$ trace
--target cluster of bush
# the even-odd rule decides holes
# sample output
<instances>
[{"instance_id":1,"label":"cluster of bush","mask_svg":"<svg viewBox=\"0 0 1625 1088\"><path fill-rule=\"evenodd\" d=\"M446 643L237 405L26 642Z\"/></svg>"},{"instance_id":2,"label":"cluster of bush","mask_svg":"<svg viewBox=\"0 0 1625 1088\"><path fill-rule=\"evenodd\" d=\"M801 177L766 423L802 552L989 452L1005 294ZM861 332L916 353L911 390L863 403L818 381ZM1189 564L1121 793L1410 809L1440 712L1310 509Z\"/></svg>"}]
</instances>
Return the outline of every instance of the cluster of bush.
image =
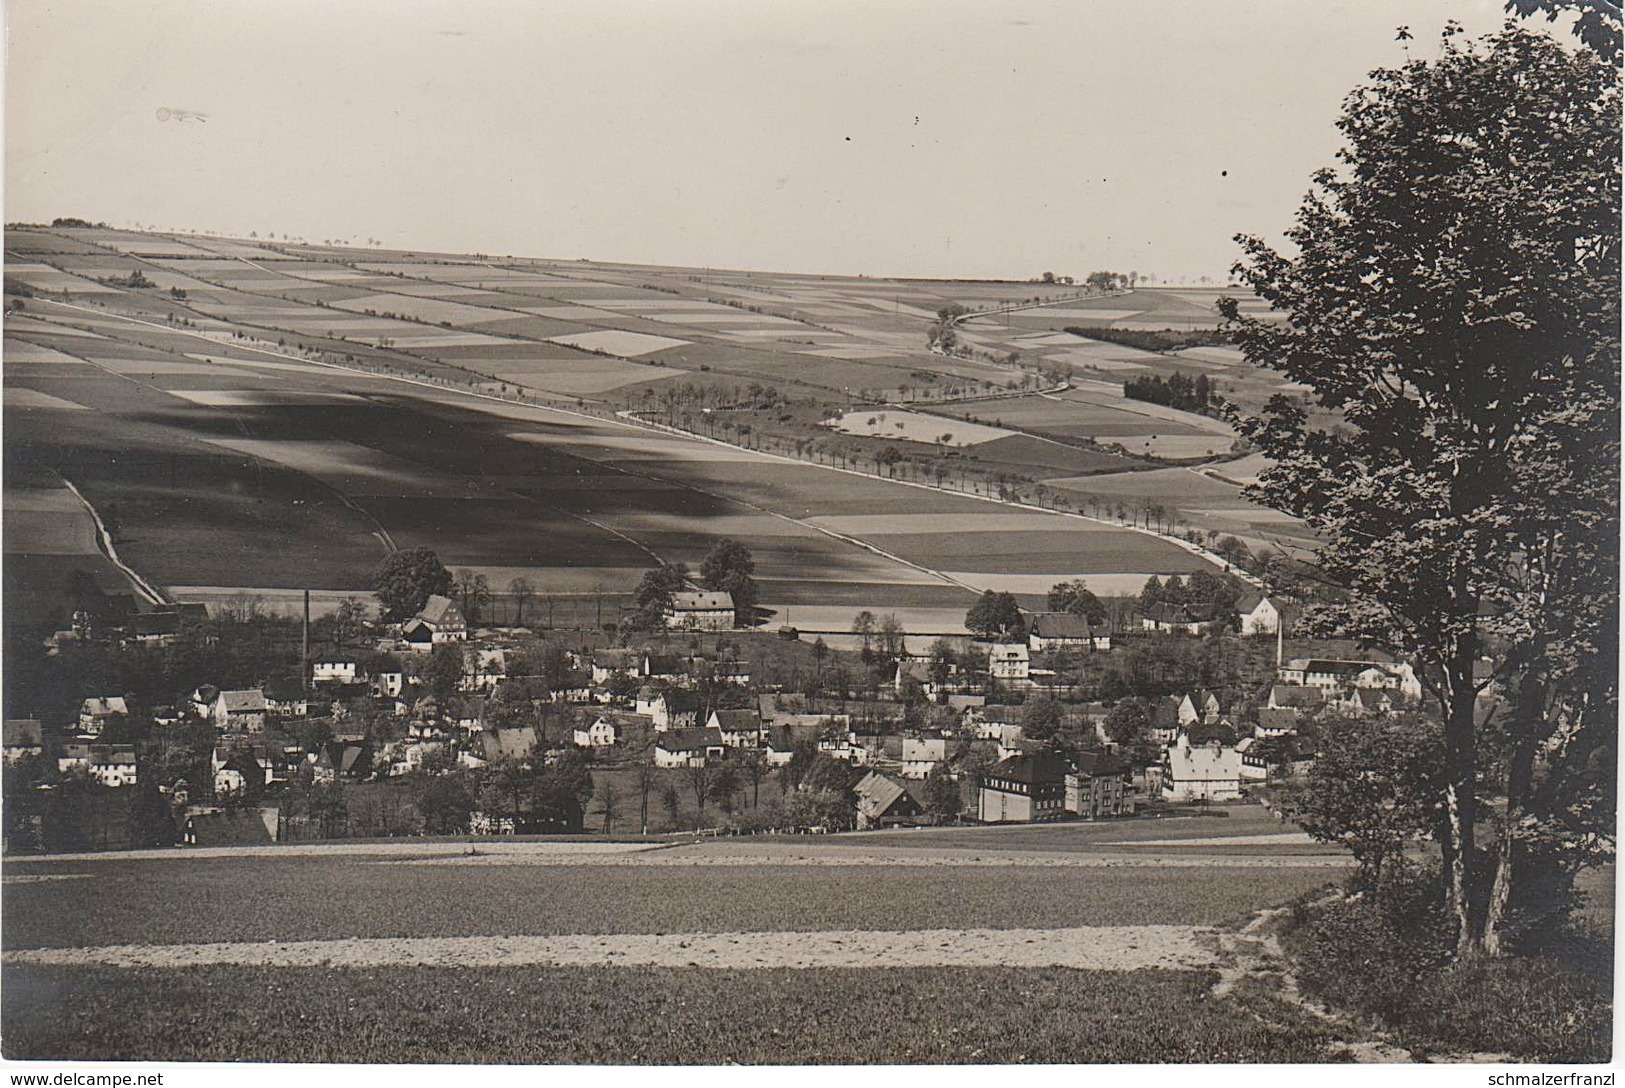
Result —
<instances>
[{"instance_id":1,"label":"cluster of bush","mask_svg":"<svg viewBox=\"0 0 1625 1088\"><path fill-rule=\"evenodd\" d=\"M1214 392L1212 384L1206 375L1198 374L1194 378L1182 373L1176 373L1166 378L1150 375L1125 381L1123 387L1125 397L1140 401L1198 413L1207 411L1214 405Z\"/></svg>"},{"instance_id":2,"label":"cluster of bush","mask_svg":"<svg viewBox=\"0 0 1625 1088\"><path fill-rule=\"evenodd\" d=\"M1454 958L1454 931L1445 912L1438 868L1408 866L1379 886L1318 907L1299 904L1283 943L1294 959L1302 992L1329 1005L1371 1018L1414 1053L1434 1050L1498 1053L1557 1062L1604 1062L1609 1060L1612 1028L1612 946L1566 926L1545 934L1541 948L1519 956Z\"/></svg>"}]
</instances>

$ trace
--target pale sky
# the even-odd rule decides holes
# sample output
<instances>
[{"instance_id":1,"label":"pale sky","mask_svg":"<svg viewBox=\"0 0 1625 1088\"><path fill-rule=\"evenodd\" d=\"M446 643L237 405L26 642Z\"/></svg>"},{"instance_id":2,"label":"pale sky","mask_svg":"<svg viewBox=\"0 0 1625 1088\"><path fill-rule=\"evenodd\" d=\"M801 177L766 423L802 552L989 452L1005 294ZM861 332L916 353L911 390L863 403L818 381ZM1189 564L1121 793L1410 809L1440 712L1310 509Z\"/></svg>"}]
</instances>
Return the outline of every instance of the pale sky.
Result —
<instances>
[{"instance_id":1,"label":"pale sky","mask_svg":"<svg viewBox=\"0 0 1625 1088\"><path fill-rule=\"evenodd\" d=\"M1318 168L1332 163L1340 101L1372 68L1404 62L1395 27L1410 25L1414 52L1429 56L1447 18L1485 32L1503 21L1501 0L607 0L10 0L5 112L5 219L37 222L68 214L115 225L345 239L414 249L847 274L1029 278L1045 271L1082 276L1097 269L1222 279L1238 253L1230 237L1239 231L1279 236Z\"/></svg>"}]
</instances>

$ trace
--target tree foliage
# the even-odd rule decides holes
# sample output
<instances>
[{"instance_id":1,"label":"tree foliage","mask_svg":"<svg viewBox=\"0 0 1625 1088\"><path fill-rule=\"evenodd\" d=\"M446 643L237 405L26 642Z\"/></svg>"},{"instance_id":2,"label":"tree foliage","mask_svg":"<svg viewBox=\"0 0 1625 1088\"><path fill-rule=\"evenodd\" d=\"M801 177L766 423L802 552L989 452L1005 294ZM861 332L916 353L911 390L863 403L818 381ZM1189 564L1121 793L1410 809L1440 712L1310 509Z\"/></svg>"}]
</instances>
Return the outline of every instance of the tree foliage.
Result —
<instances>
[{"instance_id":1,"label":"tree foliage","mask_svg":"<svg viewBox=\"0 0 1625 1088\"><path fill-rule=\"evenodd\" d=\"M633 604L636 622L643 627L658 627L664 625L664 616L671 606L673 595L683 589L687 583L688 571L683 563L663 564L645 573L635 589Z\"/></svg>"},{"instance_id":2,"label":"tree foliage","mask_svg":"<svg viewBox=\"0 0 1625 1088\"><path fill-rule=\"evenodd\" d=\"M1084 616L1090 624L1099 626L1107 621L1107 611L1105 606L1082 579L1057 583L1048 591L1047 606L1051 612L1065 612Z\"/></svg>"},{"instance_id":3,"label":"tree foliage","mask_svg":"<svg viewBox=\"0 0 1625 1088\"><path fill-rule=\"evenodd\" d=\"M1358 864L1357 886L1367 890L1379 889L1390 865L1412 841L1438 830L1442 807L1442 740L1438 723L1416 714L1397 718L1335 718L1322 721L1317 756L1306 785L1291 795L1298 824L1315 840L1347 846Z\"/></svg>"},{"instance_id":4,"label":"tree foliage","mask_svg":"<svg viewBox=\"0 0 1625 1088\"><path fill-rule=\"evenodd\" d=\"M759 594L754 578L754 560L748 548L737 540L725 537L714 545L703 560L700 569L700 579L707 589L727 592L732 595L735 609L735 623L739 626L754 626L755 612Z\"/></svg>"},{"instance_id":5,"label":"tree foliage","mask_svg":"<svg viewBox=\"0 0 1625 1088\"><path fill-rule=\"evenodd\" d=\"M429 596L436 594L449 594L452 587L452 577L432 549L422 546L393 552L386 556L374 572L372 587L383 608L386 619L399 620L411 617L422 609Z\"/></svg>"},{"instance_id":6,"label":"tree foliage","mask_svg":"<svg viewBox=\"0 0 1625 1088\"><path fill-rule=\"evenodd\" d=\"M1501 948L1503 932L1540 884L1564 886L1577 866L1612 847L1614 800L1611 773L1617 680L1620 139L1618 73L1594 56L1517 26L1469 44L1452 24L1436 58L1376 72L1344 104L1342 170L1321 170L1289 233L1293 257L1246 236L1237 275L1290 321L1268 322L1243 316L1230 299L1222 307L1247 357L1306 385L1342 423L1318 428L1300 403L1276 396L1259 419L1241 421L1242 432L1274 461L1251 494L1303 519L1322 536L1318 567L1347 597L1321 611L1348 634L1414 661L1442 710L1445 883L1459 952ZM1507 796L1507 813L1493 836L1474 835L1485 790ZM1505 711L1483 729L1474 708L1486 694L1497 694Z\"/></svg>"},{"instance_id":7,"label":"tree foliage","mask_svg":"<svg viewBox=\"0 0 1625 1088\"><path fill-rule=\"evenodd\" d=\"M1025 630L1025 621L1020 608L1012 593L987 590L968 610L964 621L966 628L974 634L986 638L1008 637Z\"/></svg>"}]
</instances>

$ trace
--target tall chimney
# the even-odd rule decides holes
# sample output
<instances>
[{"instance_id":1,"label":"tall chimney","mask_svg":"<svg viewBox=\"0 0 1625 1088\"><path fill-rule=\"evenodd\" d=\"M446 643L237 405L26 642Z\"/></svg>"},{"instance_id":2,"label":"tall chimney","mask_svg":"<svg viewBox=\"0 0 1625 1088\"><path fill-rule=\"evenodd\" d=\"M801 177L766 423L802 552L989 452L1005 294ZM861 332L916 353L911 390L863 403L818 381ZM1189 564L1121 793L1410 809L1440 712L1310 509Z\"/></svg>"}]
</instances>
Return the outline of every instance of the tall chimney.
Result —
<instances>
[{"instance_id":1,"label":"tall chimney","mask_svg":"<svg viewBox=\"0 0 1625 1088\"><path fill-rule=\"evenodd\" d=\"M301 647L301 678L302 690L309 690L311 673L310 664L310 592L307 587L303 592L303 617Z\"/></svg>"}]
</instances>

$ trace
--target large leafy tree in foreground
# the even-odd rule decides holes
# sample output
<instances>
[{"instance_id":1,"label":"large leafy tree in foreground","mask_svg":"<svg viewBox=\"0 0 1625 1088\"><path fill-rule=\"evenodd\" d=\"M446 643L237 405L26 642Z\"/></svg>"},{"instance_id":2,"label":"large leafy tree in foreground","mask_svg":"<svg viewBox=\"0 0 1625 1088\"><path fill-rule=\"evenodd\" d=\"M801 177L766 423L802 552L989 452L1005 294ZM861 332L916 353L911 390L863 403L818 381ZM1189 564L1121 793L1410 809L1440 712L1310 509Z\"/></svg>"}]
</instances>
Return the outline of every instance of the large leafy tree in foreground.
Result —
<instances>
[{"instance_id":1,"label":"large leafy tree in foreground","mask_svg":"<svg viewBox=\"0 0 1625 1088\"><path fill-rule=\"evenodd\" d=\"M1242 429L1277 465L1262 475L1254 496L1303 518L1323 535L1320 569L1349 592L1326 616L1353 636L1416 662L1442 716L1441 842L1458 953L1502 949L1512 926L1563 900L1575 869L1611 848L1613 828L1619 438L1619 94L1616 71L1593 54L1510 24L1501 32L1469 44L1447 27L1438 57L1376 72L1344 102L1341 167L1319 171L1287 237L1296 251L1285 255L1248 236L1235 273L1288 319L1277 323L1243 316L1228 299L1222 306L1248 358L1306 384L1341 422L1319 426L1303 406L1280 396Z\"/></svg>"}]
</instances>

